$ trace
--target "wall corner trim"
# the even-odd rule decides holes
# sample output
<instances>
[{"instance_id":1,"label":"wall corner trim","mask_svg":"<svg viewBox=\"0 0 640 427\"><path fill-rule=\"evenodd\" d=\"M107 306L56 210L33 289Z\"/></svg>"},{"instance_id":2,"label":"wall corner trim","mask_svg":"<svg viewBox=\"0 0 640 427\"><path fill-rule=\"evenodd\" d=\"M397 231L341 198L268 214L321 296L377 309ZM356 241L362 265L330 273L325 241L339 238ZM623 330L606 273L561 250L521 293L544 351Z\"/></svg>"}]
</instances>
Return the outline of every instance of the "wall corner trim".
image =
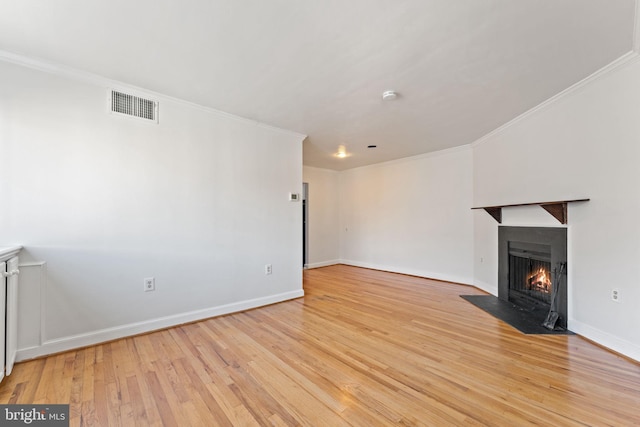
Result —
<instances>
[{"instance_id":1,"label":"wall corner trim","mask_svg":"<svg viewBox=\"0 0 640 427\"><path fill-rule=\"evenodd\" d=\"M334 265L341 264L340 260L335 259L337 260L329 260L320 262L310 263L305 266L306 269L312 269L324 267Z\"/></svg>"}]
</instances>

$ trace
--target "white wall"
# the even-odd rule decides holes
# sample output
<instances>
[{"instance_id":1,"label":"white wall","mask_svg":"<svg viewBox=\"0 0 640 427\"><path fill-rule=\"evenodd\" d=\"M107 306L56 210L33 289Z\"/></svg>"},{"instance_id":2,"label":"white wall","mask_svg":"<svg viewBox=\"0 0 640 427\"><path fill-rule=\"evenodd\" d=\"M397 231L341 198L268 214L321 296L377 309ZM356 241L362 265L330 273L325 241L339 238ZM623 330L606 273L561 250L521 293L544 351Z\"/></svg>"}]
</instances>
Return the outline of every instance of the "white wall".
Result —
<instances>
[{"instance_id":1,"label":"white wall","mask_svg":"<svg viewBox=\"0 0 640 427\"><path fill-rule=\"evenodd\" d=\"M303 181L309 184L309 191L307 203L308 213L308 237L309 241L307 267L312 268L335 264L340 262L339 245L339 172L315 167L303 166Z\"/></svg>"},{"instance_id":2,"label":"white wall","mask_svg":"<svg viewBox=\"0 0 640 427\"><path fill-rule=\"evenodd\" d=\"M38 319L22 324L20 357L31 357L173 324L302 296L301 251L301 203L288 202L288 192L302 193L302 136L268 127L160 96L160 124L152 124L107 113L107 86L0 61L0 244L25 246L21 261L34 264L25 267L22 318ZM157 291L143 293L143 278L154 276ZM263 266L273 264L273 275L265 276Z\"/></svg>"},{"instance_id":3,"label":"white wall","mask_svg":"<svg viewBox=\"0 0 640 427\"><path fill-rule=\"evenodd\" d=\"M586 198L592 198L589 202L569 205L568 222L568 243L569 329L640 361L640 222L638 218L640 207L640 62L636 59L595 78L489 136L473 146L474 184L474 203L479 206ZM477 210L474 216L475 249L474 272L477 286L494 293L497 285L497 223L486 213ZM503 209L505 225L560 225L540 208ZM612 288L620 289L621 303L614 303L611 298Z\"/></svg>"},{"instance_id":4,"label":"white wall","mask_svg":"<svg viewBox=\"0 0 640 427\"><path fill-rule=\"evenodd\" d=\"M344 171L340 175L340 246L342 262L349 264L464 283L473 283L473 216L470 203L472 199L472 152L468 146L386 163Z\"/></svg>"}]
</instances>

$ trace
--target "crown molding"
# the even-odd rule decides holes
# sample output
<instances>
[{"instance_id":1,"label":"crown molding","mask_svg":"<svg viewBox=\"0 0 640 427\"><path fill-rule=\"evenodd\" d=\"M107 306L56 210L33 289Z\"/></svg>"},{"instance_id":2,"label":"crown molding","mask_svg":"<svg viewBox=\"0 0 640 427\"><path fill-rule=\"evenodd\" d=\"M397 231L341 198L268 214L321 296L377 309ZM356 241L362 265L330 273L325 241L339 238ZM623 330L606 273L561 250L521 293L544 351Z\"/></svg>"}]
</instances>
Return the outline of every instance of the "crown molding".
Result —
<instances>
[{"instance_id":1,"label":"crown molding","mask_svg":"<svg viewBox=\"0 0 640 427\"><path fill-rule=\"evenodd\" d=\"M380 168L401 164L413 162L426 159L466 152L471 150L471 144L466 144L425 153L409 156L383 162L346 169L338 171L341 173L355 172L360 170Z\"/></svg>"},{"instance_id":2,"label":"crown molding","mask_svg":"<svg viewBox=\"0 0 640 427\"><path fill-rule=\"evenodd\" d=\"M316 170L321 172L325 172L335 174L339 174L341 171L336 170L332 169L325 168L313 166L305 165L303 163L303 168L308 169Z\"/></svg>"},{"instance_id":3,"label":"crown molding","mask_svg":"<svg viewBox=\"0 0 640 427\"><path fill-rule=\"evenodd\" d=\"M99 75L73 68L40 59L28 57L11 52L0 50L0 61L10 63L43 72L94 85L133 91L141 95L172 102L188 107L197 109L217 116L255 126L268 130L286 134L299 139L301 143L306 139L307 135L286 129L280 128L254 120L246 118L205 106L189 101L142 88L122 82L110 79Z\"/></svg>"},{"instance_id":4,"label":"crown molding","mask_svg":"<svg viewBox=\"0 0 640 427\"><path fill-rule=\"evenodd\" d=\"M627 65L631 64L640 60L640 54L634 51L629 52L587 77L523 113L470 144L473 147L480 145L489 140L494 136L503 132L523 120L549 107L561 99L570 95L580 90L591 83Z\"/></svg>"}]
</instances>

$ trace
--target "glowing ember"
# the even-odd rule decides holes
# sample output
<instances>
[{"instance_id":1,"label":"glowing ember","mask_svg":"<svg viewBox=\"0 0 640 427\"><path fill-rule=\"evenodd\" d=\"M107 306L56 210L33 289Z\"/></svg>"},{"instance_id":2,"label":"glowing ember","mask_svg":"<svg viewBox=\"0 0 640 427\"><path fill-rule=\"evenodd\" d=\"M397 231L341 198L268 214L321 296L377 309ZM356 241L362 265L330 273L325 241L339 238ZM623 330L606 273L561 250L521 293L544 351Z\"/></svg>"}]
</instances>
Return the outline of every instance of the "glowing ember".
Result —
<instances>
[{"instance_id":1,"label":"glowing ember","mask_svg":"<svg viewBox=\"0 0 640 427\"><path fill-rule=\"evenodd\" d=\"M527 279L527 289L545 293L551 293L552 283L548 272L545 268L541 268L531 274Z\"/></svg>"}]
</instances>

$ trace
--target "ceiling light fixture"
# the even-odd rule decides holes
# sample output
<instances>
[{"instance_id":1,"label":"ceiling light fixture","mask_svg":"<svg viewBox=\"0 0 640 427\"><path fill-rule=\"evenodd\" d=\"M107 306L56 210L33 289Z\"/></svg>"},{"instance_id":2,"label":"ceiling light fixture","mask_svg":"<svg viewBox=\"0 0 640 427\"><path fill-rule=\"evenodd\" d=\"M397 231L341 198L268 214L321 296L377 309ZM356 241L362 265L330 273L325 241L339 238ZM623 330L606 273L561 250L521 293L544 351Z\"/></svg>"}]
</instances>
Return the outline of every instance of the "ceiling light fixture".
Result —
<instances>
[{"instance_id":1,"label":"ceiling light fixture","mask_svg":"<svg viewBox=\"0 0 640 427\"><path fill-rule=\"evenodd\" d=\"M337 152L334 155L335 157L342 158L348 157L345 146L344 145L340 145Z\"/></svg>"},{"instance_id":2,"label":"ceiling light fixture","mask_svg":"<svg viewBox=\"0 0 640 427\"><path fill-rule=\"evenodd\" d=\"M383 92L382 97L383 101L388 101L395 100L398 96L397 92L393 91L394 90L391 90Z\"/></svg>"}]
</instances>

